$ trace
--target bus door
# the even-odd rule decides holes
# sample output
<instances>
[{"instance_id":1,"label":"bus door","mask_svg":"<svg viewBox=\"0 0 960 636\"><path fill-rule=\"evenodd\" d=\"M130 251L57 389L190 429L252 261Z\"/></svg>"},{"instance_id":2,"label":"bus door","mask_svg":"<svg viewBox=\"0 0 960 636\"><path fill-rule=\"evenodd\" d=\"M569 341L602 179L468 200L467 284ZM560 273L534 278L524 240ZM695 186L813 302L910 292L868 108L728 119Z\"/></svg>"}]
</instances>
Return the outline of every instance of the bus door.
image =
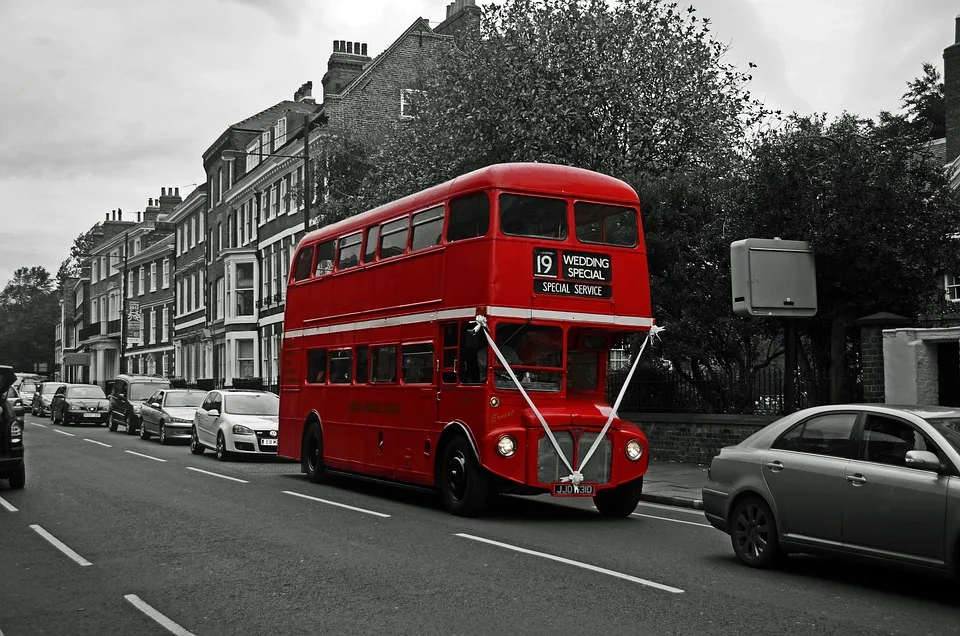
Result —
<instances>
[{"instance_id":1,"label":"bus door","mask_svg":"<svg viewBox=\"0 0 960 636\"><path fill-rule=\"evenodd\" d=\"M279 388L281 405L279 423L278 455L285 457L300 457L299 447L302 436L303 419L301 409L301 388L305 366L301 364L303 352L299 345L299 339L296 339L297 347L292 346L288 343L282 349L282 354L280 362L280 372Z\"/></svg>"},{"instance_id":2,"label":"bus door","mask_svg":"<svg viewBox=\"0 0 960 636\"><path fill-rule=\"evenodd\" d=\"M439 434L448 423L456 421L466 423L476 438L482 436L487 393L486 389L488 360L486 339L482 333L470 333L471 324L468 320L440 324L440 340L442 347L439 357L440 374L436 405L437 430L432 442L436 444Z\"/></svg>"},{"instance_id":3,"label":"bus door","mask_svg":"<svg viewBox=\"0 0 960 636\"><path fill-rule=\"evenodd\" d=\"M436 387L435 341L432 337L427 341L402 343L400 354L400 387L398 391L402 419L398 422L397 439L398 446L395 454L397 477L430 484L433 480L433 466L430 450L433 446L436 404Z\"/></svg>"}]
</instances>

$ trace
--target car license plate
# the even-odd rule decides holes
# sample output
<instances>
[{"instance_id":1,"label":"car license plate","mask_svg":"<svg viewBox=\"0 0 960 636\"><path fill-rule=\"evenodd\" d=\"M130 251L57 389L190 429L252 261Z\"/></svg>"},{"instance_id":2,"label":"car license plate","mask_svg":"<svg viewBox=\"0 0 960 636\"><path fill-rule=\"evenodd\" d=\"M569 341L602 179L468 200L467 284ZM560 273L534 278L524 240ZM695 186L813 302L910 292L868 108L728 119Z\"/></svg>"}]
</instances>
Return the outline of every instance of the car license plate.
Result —
<instances>
[{"instance_id":1,"label":"car license plate","mask_svg":"<svg viewBox=\"0 0 960 636\"><path fill-rule=\"evenodd\" d=\"M552 484L552 495L562 497L591 497L595 495L596 491L596 483L585 482L578 485L569 482L556 482Z\"/></svg>"},{"instance_id":2,"label":"car license plate","mask_svg":"<svg viewBox=\"0 0 960 636\"><path fill-rule=\"evenodd\" d=\"M277 446L279 440L275 439L262 439L260 443L264 446Z\"/></svg>"},{"instance_id":3,"label":"car license plate","mask_svg":"<svg viewBox=\"0 0 960 636\"><path fill-rule=\"evenodd\" d=\"M99 418L101 414L97 413L86 413L85 412L84 417L89 418Z\"/></svg>"}]
</instances>

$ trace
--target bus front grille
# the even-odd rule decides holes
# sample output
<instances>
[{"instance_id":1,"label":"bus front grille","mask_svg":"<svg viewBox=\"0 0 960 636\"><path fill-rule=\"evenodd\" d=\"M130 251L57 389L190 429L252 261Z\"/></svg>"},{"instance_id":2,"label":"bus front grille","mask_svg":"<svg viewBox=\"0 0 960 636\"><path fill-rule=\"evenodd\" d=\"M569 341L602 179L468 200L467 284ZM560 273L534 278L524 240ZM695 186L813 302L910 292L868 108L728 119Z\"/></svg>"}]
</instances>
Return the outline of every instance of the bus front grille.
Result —
<instances>
[{"instance_id":1,"label":"bus front grille","mask_svg":"<svg viewBox=\"0 0 960 636\"><path fill-rule=\"evenodd\" d=\"M540 437L538 445L538 479L540 483L547 484L559 481L568 475L569 471L557 453L550 439L545 435ZM557 431L553 433L568 462L573 466L573 451L574 445L572 436L569 432Z\"/></svg>"},{"instance_id":2,"label":"bus front grille","mask_svg":"<svg viewBox=\"0 0 960 636\"><path fill-rule=\"evenodd\" d=\"M606 435L598 445L582 473L584 481L602 484L609 483L612 454L612 442ZM584 432L578 443L578 460L581 464L583 459L590 450L598 436L597 432Z\"/></svg>"}]
</instances>

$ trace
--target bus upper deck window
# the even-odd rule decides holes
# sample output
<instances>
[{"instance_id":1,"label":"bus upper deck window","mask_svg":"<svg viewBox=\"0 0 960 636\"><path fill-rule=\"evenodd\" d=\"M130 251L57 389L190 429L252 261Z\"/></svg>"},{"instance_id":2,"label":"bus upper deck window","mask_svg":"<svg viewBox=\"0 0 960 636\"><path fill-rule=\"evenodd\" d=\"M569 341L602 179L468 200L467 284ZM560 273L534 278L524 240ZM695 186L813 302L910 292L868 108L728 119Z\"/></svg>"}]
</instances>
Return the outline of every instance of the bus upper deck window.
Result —
<instances>
[{"instance_id":1,"label":"bus upper deck window","mask_svg":"<svg viewBox=\"0 0 960 636\"><path fill-rule=\"evenodd\" d=\"M404 254L406 250L409 231L409 216L390 222L383 225L380 240L380 260Z\"/></svg>"},{"instance_id":2,"label":"bus upper deck window","mask_svg":"<svg viewBox=\"0 0 960 636\"><path fill-rule=\"evenodd\" d=\"M376 260L379 232L379 226L374 226L367 229L366 234L366 240L363 261L366 264L374 262Z\"/></svg>"},{"instance_id":3,"label":"bus upper deck window","mask_svg":"<svg viewBox=\"0 0 960 636\"><path fill-rule=\"evenodd\" d=\"M583 202L577 202L574 206L574 213L577 239L582 242L627 247L635 247L638 243L638 228L637 213L635 209L626 207Z\"/></svg>"},{"instance_id":4,"label":"bus upper deck window","mask_svg":"<svg viewBox=\"0 0 960 636\"><path fill-rule=\"evenodd\" d=\"M447 241L452 242L486 235L489 229L490 217L490 200L487 194L481 191L455 198L450 201L449 219L447 231Z\"/></svg>"},{"instance_id":5,"label":"bus upper deck window","mask_svg":"<svg viewBox=\"0 0 960 636\"><path fill-rule=\"evenodd\" d=\"M299 281L304 280L310 277L311 268L313 263L314 246L310 245L300 250L296 258L296 264L294 272L294 281Z\"/></svg>"},{"instance_id":6,"label":"bus upper deck window","mask_svg":"<svg viewBox=\"0 0 960 636\"><path fill-rule=\"evenodd\" d=\"M411 243L411 251L416 251L439 245L442 234L442 229L444 212L444 208L442 205L414 214L412 218L413 232Z\"/></svg>"},{"instance_id":7,"label":"bus upper deck window","mask_svg":"<svg viewBox=\"0 0 960 636\"><path fill-rule=\"evenodd\" d=\"M359 266L362 237L361 233L357 232L341 239L340 244L337 267L340 271L341 270Z\"/></svg>"},{"instance_id":8,"label":"bus upper deck window","mask_svg":"<svg viewBox=\"0 0 960 636\"><path fill-rule=\"evenodd\" d=\"M500 199L500 223L502 232L507 235L554 239L566 239L568 235L567 212L567 201L560 199L509 194L501 194Z\"/></svg>"},{"instance_id":9,"label":"bus upper deck window","mask_svg":"<svg viewBox=\"0 0 960 636\"><path fill-rule=\"evenodd\" d=\"M317 251L316 266L314 276L321 276L329 273L333 271L333 267L336 250L336 241L332 240L317 245Z\"/></svg>"}]
</instances>

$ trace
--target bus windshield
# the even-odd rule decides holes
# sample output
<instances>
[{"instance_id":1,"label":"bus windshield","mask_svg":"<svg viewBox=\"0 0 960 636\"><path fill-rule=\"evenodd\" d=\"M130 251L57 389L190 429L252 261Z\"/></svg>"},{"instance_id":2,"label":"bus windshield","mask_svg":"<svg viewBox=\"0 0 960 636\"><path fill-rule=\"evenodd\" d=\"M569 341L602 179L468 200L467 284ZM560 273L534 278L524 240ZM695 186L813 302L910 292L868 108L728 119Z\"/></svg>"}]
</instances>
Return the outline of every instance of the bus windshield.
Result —
<instances>
[{"instance_id":1,"label":"bus windshield","mask_svg":"<svg viewBox=\"0 0 960 636\"><path fill-rule=\"evenodd\" d=\"M496 325L495 340L497 346L526 391L537 391L558 392L561 386L563 362L563 333L561 328L523 323L500 323ZM516 385L499 362L495 360L495 385L497 389L516 390Z\"/></svg>"}]
</instances>

